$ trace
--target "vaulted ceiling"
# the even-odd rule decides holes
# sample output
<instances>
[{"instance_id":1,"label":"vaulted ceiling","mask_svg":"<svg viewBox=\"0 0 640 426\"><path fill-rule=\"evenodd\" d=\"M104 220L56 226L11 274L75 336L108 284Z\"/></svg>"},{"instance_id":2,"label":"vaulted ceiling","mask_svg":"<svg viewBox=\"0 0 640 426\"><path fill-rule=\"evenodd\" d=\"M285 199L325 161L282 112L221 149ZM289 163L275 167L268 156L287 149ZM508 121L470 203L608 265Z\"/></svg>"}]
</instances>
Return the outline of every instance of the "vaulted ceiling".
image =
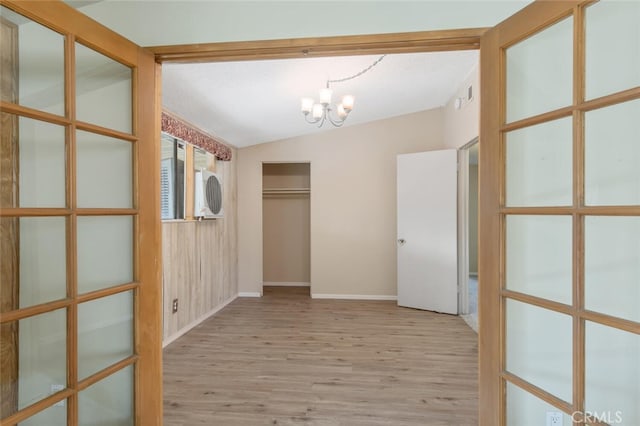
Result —
<instances>
[{"instance_id":1,"label":"vaulted ceiling","mask_svg":"<svg viewBox=\"0 0 640 426\"><path fill-rule=\"evenodd\" d=\"M332 129L332 125L327 123L321 128L306 122L300 110L300 97L307 96L318 99L318 90L325 86L326 79L339 79L355 75L375 62L380 56L341 57L191 64L167 64L163 66L163 104L166 109L188 120L204 130L238 147L242 147ZM349 94L355 96L355 105L344 126L348 126L444 106L478 61L478 51L451 52L389 55L363 75L345 82L332 84L334 102L339 102L342 96Z\"/></svg>"}]
</instances>

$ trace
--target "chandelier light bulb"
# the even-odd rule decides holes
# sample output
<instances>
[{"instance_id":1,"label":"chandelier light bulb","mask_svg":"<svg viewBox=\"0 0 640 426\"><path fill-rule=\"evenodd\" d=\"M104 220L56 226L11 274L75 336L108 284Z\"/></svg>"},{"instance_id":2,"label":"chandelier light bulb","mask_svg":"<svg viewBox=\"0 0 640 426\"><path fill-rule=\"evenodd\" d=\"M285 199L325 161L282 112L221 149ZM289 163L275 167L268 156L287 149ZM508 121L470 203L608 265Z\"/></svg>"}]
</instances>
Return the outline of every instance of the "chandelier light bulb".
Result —
<instances>
[{"instance_id":1,"label":"chandelier light bulb","mask_svg":"<svg viewBox=\"0 0 640 426\"><path fill-rule=\"evenodd\" d=\"M311 112L313 108L314 100L309 97L305 97L301 99L301 111L305 114L307 114Z\"/></svg>"},{"instance_id":2,"label":"chandelier light bulb","mask_svg":"<svg viewBox=\"0 0 640 426\"><path fill-rule=\"evenodd\" d=\"M343 120L347 117L348 113L346 110L345 106L343 104L339 104L337 107L337 114L339 118Z\"/></svg>"},{"instance_id":3,"label":"chandelier light bulb","mask_svg":"<svg viewBox=\"0 0 640 426\"><path fill-rule=\"evenodd\" d=\"M319 94L320 103L324 105L327 105L331 103L332 94L333 90L327 87L326 88L320 89Z\"/></svg>"},{"instance_id":4,"label":"chandelier light bulb","mask_svg":"<svg viewBox=\"0 0 640 426\"><path fill-rule=\"evenodd\" d=\"M342 105L348 114L353 108L354 104L354 97L351 95L345 95L342 99Z\"/></svg>"},{"instance_id":5,"label":"chandelier light bulb","mask_svg":"<svg viewBox=\"0 0 640 426\"><path fill-rule=\"evenodd\" d=\"M324 108L322 104L317 103L313 105L312 112L312 117L315 119L319 119L323 116L324 112Z\"/></svg>"}]
</instances>

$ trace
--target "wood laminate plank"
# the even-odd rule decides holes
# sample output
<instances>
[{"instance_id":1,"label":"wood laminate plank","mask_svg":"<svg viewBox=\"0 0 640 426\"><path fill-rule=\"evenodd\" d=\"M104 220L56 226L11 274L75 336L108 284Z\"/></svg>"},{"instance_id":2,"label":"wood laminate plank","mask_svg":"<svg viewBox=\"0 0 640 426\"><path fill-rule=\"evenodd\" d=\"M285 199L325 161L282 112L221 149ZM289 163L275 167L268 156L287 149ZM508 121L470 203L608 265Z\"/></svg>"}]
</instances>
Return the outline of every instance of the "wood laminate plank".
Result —
<instances>
[{"instance_id":1,"label":"wood laminate plank","mask_svg":"<svg viewBox=\"0 0 640 426\"><path fill-rule=\"evenodd\" d=\"M167 347L164 352L164 425L356 425L476 425L478 421L477 364L477 336L459 317L398 307L393 301L311 300L308 287L265 287L264 298L238 298L219 313Z\"/></svg>"}]
</instances>

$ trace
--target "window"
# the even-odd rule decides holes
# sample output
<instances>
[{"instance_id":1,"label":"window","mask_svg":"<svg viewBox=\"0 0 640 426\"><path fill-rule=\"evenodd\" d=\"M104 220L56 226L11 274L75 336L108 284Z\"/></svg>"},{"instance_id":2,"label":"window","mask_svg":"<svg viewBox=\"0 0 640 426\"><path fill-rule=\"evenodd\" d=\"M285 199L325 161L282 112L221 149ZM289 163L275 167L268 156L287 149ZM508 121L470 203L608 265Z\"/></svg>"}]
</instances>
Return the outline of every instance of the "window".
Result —
<instances>
[{"instance_id":1,"label":"window","mask_svg":"<svg viewBox=\"0 0 640 426\"><path fill-rule=\"evenodd\" d=\"M213 155L208 153L200 148L194 147L193 153L193 157L194 171L200 171L204 169L207 171L209 163L213 160Z\"/></svg>"},{"instance_id":2,"label":"window","mask_svg":"<svg viewBox=\"0 0 640 426\"><path fill-rule=\"evenodd\" d=\"M215 156L210 153L173 136L163 132L161 136L162 155L161 160L161 220L172 220L193 219L195 173L204 170L212 170L215 164Z\"/></svg>"},{"instance_id":3,"label":"window","mask_svg":"<svg viewBox=\"0 0 640 426\"><path fill-rule=\"evenodd\" d=\"M181 219L185 218L185 173L186 143L167 134L163 133L161 139L161 216L162 220Z\"/></svg>"}]
</instances>

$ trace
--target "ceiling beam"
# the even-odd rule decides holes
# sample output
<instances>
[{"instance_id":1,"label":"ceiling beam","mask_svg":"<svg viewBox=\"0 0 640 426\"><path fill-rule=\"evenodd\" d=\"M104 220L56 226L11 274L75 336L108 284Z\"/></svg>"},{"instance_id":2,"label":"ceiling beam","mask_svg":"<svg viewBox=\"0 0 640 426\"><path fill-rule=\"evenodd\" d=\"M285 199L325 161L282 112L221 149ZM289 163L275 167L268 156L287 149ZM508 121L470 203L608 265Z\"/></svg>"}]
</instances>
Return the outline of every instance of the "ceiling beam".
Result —
<instances>
[{"instance_id":1,"label":"ceiling beam","mask_svg":"<svg viewBox=\"0 0 640 426\"><path fill-rule=\"evenodd\" d=\"M288 59L312 57L342 56L382 54L428 52L437 51L478 50L480 45L480 37L489 28L471 28L467 29L365 35L250 41L158 46L147 47L155 56L157 62L191 63L275 59Z\"/></svg>"}]
</instances>

